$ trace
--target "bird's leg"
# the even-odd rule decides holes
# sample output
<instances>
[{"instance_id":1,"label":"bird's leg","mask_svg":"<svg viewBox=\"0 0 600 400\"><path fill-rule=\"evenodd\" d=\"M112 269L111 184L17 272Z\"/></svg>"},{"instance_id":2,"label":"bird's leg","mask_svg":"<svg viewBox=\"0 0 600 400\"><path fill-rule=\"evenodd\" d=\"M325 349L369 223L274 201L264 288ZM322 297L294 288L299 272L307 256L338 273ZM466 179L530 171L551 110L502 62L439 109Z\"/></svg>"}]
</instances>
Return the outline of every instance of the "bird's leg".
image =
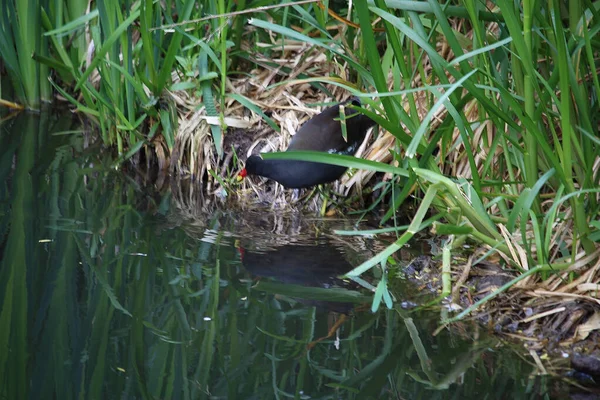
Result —
<instances>
[{"instance_id":1,"label":"bird's leg","mask_svg":"<svg viewBox=\"0 0 600 400\"><path fill-rule=\"evenodd\" d=\"M322 186L324 185L319 185L318 188L321 197L323 201L322 206L320 212L321 216L326 216L327 214L327 207L332 204L337 205L338 201L331 194L335 195L335 191L334 193L329 187ZM329 210L332 211L334 210Z\"/></svg>"},{"instance_id":2,"label":"bird's leg","mask_svg":"<svg viewBox=\"0 0 600 400\"><path fill-rule=\"evenodd\" d=\"M320 212L321 217L324 217L326 213L328 204L328 197L324 194L322 185L319 185L318 188L320 195L323 200Z\"/></svg>"}]
</instances>

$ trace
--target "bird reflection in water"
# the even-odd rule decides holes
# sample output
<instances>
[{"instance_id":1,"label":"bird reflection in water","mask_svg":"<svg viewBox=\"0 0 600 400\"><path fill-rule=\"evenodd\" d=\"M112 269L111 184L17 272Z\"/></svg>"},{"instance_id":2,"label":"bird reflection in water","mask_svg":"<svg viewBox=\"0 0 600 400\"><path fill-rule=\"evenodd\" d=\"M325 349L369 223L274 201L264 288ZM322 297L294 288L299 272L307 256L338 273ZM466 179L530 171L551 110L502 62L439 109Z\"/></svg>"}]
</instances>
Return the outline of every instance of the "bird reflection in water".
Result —
<instances>
[{"instance_id":1,"label":"bird reflection in water","mask_svg":"<svg viewBox=\"0 0 600 400\"><path fill-rule=\"evenodd\" d=\"M284 245L271 250L263 251L252 251L238 247L243 265L247 271L258 277L271 278L285 284L301 285L307 287L357 289L358 285L351 281L343 280L337 277L350 271L354 268L345 258L340 250L329 244L321 244L317 245ZM293 298L302 303L342 314L341 318L329 329L328 335L309 344L307 348L311 348L317 343L333 336L337 330L343 323L354 306L354 303Z\"/></svg>"}]
</instances>

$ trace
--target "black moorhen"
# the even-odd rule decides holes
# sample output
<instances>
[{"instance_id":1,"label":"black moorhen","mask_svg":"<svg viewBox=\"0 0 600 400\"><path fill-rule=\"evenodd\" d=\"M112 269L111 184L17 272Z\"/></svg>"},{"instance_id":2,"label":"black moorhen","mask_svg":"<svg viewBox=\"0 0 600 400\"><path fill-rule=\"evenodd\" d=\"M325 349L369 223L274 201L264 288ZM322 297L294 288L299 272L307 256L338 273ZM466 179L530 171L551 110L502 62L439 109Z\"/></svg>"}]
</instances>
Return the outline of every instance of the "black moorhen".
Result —
<instances>
[{"instance_id":1,"label":"black moorhen","mask_svg":"<svg viewBox=\"0 0 600 400\"><path fill-rule=\"evenodd\" d=\"M345 108L347 141L344 140L340 121L340 105L348 105L361 106L360 99L356 97L344 103L338 104L325 110L305 123L292 139L287 151L296 150L306 150L327 152L335 154L354 155L365 137L367 130L375 124L373 120L357 111L350 108ZM346 167L314 162L291 160L265 160L254 154L247 159L245 167L239 174L243 178L247 175L259 175L277 181L285 187L294 189L305 188L334 181L340 178L346 171Z\"/></svg>"}]
</instances>

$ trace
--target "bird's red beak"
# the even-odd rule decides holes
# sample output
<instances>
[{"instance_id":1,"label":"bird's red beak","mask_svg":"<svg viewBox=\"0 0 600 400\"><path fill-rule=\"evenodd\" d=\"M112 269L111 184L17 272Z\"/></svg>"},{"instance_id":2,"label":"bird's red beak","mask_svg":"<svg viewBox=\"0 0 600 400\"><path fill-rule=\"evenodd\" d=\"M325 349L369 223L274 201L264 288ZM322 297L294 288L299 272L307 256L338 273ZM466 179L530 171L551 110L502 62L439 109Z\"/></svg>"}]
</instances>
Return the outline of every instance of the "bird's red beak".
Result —
<instances>
[{"instance_id":1,"label":"bird's red beak","mask_svg":"<svg viewBox=\"0 0 600 400\"><path fill-rule=\"evenodd\" d=\"M245 252L245 249L242 247L241 246L240 240L235 240L234 245L238 250L239 252L241 261L243 261L244 256Z\"/></svg>"},{"instance_id":2,"label":"bird's red beak","mask_svg":"<svg viewBox=\"0 0 600 400\"><path fill-rule=\"evenodd\" d=\"M241 170L237 177L237 180L240 181L244 179L247 175L247 171L245 168Z\"/></svg>"}]
</instances>

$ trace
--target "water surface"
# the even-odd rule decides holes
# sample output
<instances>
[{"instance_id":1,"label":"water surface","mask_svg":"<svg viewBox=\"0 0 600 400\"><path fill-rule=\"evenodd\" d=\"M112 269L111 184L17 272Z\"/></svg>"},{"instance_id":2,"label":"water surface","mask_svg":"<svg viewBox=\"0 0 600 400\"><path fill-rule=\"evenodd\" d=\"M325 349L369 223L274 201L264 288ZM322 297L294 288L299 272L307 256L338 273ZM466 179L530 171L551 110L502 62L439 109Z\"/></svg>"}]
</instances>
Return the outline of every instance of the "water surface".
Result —
<instances>
[{"instance_id":1,"label":"water surface","mask_svg":"<svg viewBox=\"0 0 600 400\"><path fill-rule=\"evenodd\" d=\"M3 124L0 131L0 326L0 398L7 399L434 399L515 399L568 398L570 387L560 381L532 375L536 370L519 352L484 333L475 323L457 323L433 336L441 317L440 308L423 311L401 308L402 301L421 303L400 279L394 285L395 308L370 312L372 293L363 286L378 284L380 271L366 273L362 285L338 277L389 244L380 239L338 237L332 230L361 228L354 220L324 220L296 214L278 215L264 210L224 209L198 195L198 187L158 187L134 175L120 174L104 154L85 148L82 133L47 135L72 130L71 121L22 115ZM427 245L414 243L412 252L397 254L398 269L423 252Z\"/></svg>"}]
</instances>

